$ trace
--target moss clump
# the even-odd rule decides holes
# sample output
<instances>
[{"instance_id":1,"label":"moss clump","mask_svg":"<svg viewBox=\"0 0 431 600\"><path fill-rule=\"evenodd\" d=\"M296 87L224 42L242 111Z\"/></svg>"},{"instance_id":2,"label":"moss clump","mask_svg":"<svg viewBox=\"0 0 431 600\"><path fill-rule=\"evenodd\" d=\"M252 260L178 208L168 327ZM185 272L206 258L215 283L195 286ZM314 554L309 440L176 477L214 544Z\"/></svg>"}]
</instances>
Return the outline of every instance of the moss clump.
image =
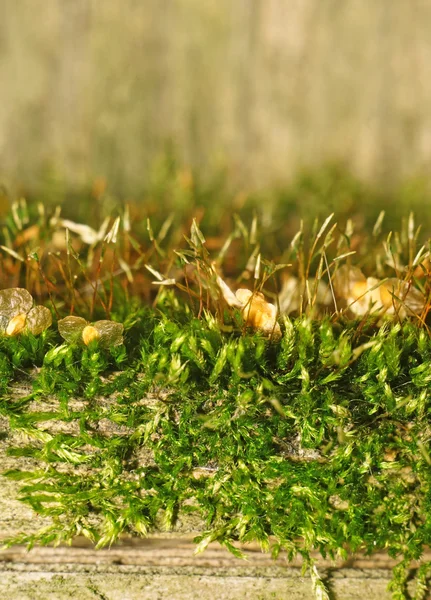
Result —
<instances>
[{"instance_id":1,"label":"moss clump","mask_svg":"<svg viewBox=\"0 0 431 600\"><path fill-rule=\"evenodd\" d=\"M2 233L2 286L24 287L49 306L65 343L52 327L36 337L30 327L14 336L0 336L0 411L24 442L10 450L18 465L5 476L22 481L21 498L53 523L35 535L23 533L7 543L41 544L67 542L82 533L99 546L113 543L123 532L144 535L153 528L174 527L178 516L193 513L204 526L196 542L199 551L215 539L238 555L235 542L259 541L264 551L302 554L318 588L322 586L311 560L312 549L329 556L382 549L401 559L393 580L394 594L402 597L408 565L430 544L430 404L431 342L429 326L431 303L430 240L423 240L412 215L402 223L401 232L383 232L383 212L370 233L348 219L339 227L329 216L322 225L316 221L308 238L303 223L289 240L290 225L271 221L264 206L247 220L235 215L230 230L225 219L207 243L195 218L187 237L172 215L154 229L146 218L146 240L131 232L129 207L123 207L118 217L96 229L60 217L60 211L33 211L23 202L15 204ZM234 290L271 308L271 328L252 318ZM31 393L18 399L12 390L24 377L31 382ZM19 456L31 457L37 466L32 472L19 469ZM420 565L417 588L425 589L429 565ZM102 336L107 322L118 331L115 338ZM81 323L77 336L64 324Z\"/></svg>"},{"instance_id":2,"label":"moss clump","mask_svg":"<svg viewBox=\"0 0 431 600\"><path fill-rule=\"evenodd\" d=\"M164 310L135 312L134 338L140 334L137 346L126 334L126 345L106 350L93 341L89 346L53 346L46 333L40 338L2 338L1 356L3 389L26 363L25 352L51 347L44 357L40 353L31 396L14 403L4 394L0 410L29 441L25 446L9 450L16 456L31 456L41 464L34 472L10 471L5 476L23 480L22 498L40 514L52 517L52 526L35 535L22 534L10 542L34 544L70 541L76 534L84 534L100 546L114 542L122 532L144 534L161 524L172 528L180 513L196 512L207 528L196 540L200 551L215 539L237 554L235 542L259 541L265 551L287 550L290 558L299 552L311 564L310 552L314 549L331 556L359 550L369 553L385 547L391 556L401 557L403 567L421 556L424 546L431 544L430 489L431 484L430 407L431 340L427 332L408 322L379 327L363 325L359 333L355 323L334 324L328 319L318 322L305 317L292 321L285 319L282 340L275 345L259 335L222 334L214 318L208 314L200 320L172 310L168 291ZM395 572L398 591L404 586L401 567ZM55 433L54 422L67 424L66 430Z\"/></svg>"}]
</instances>

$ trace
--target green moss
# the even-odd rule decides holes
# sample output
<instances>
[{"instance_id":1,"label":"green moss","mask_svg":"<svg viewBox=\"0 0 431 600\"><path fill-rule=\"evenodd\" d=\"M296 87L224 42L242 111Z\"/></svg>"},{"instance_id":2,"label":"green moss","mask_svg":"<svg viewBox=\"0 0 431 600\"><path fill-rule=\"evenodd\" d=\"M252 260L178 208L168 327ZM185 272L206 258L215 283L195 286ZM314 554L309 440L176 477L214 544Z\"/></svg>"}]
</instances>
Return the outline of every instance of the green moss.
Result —
<instances>
[{"instance_id":1,"label":"green moss","mask_svg":"<svg viewBox=\"0 0 431 600\"><path fill-rule=\"evenodd\" d=\"M311 550L334 557L359 550L368 553L383 549L401 560L392 580L394 597L403 597L408 567L431 542L431 462L430 449L431 339L429 333L429 239L422 243L412 215L402 223L401 231L381 237L382 219L375 223L375 198L385 201L336 169L322 170L310 177L304 173L284 195L252 195L236 216L221 217L232 195L216 203L221 184L205 187L172 166L154 186L150 200L135 232L131 233L128 211L115 221L108 241L75 225L76 235L68 234L66 246L52 249L58 216L17 203L1 234L9 285L26 286L36 299L54 308L56 320L71 313L92 320L111 318L124 324L124 345L104 350L96 343L67 346L51 328L39 336L0 337L0 412L26 442L10 450L18 465L5 476L21 481L21 499L53 523L35 535L24 532L7 543L45 544L71 541L75 535L87 535L98 547L115 542L122 533L145 535L154 528L174 528L179 516L195 516L204 526L196 541L199 552L215 539L238 555L237 542L259 541L264 551L302 555L318 590L322 585L311 561ZM313 306L318 287L306 281L312 275L329 283L340 265L353 262L381 280L396 275L423 293L424 310L409 322L387 321L365 314L360 321L350 320L348 310ZM286 263L305 299L293 318L281 318L282 336L278 343L246 330L240 312L227 309L216 283L217 273L275 299L282 280L278 278ZM295 197L301 202L297 217L311 215L321 201L341 210L342 226L314 224L311 238L286 219ZM365 201L364 227L344 226L353 202L343 207L346 197ZM212 254L193 216L203 204L214 248ZM430 565L420 564L417 589L425 589ZM27 472L18 467L22 456L33 458L38 468ZM13 388L22 381L31 382L31 393L17 396ZM180 210L164 219L177 198L181 199ZM183 222L192 222L190 237L183 236ZM263 258L265 251L275 262Z\"/></svg>"},{"instance_id":2,"label":"green moss","mask_svg":"<svg viewBox=\"0 0 431 600\"><path fill-rule=\"evenodd\" d=\"M222 335L211 318L177 320L173 311L143 311L134 317L135 336L142 334L138 347L121 347L106 351L97 347L51 346L33 377L33 394L25 401L2 400L1 413L9 416L11 427L25 433L32 442L9 452L35 458L41 467L33 472L9 471L6 476L22 480L21 498L42 515L52 517L52 526L35 535L22 534L10 542L41 544L71 540L75 535L85 534L100 546L113 543L123 531L141 535L160 525L161 514L165 528L174 526L179 513L196 511L207 528L197 539L199 551L215 539L236 553L235 542L259 541L264 551L286 549L291 557L299 551L308 561L313 548L330 557L359 549L368 553L383 548L407 562L420 558L423 548L431 543L429 427L431 343L428 333L411 324L363 328L359 340L354 322L343 329L327 320L315 323L306 317L285 323L282 341L274 345L259 336ZM15 339L2 339L1 362L8 365L1 382L6 389L11 376L17 378L25 361L25 350L45 348L54 342L47 338L25 340L21 357L14 358ZM71 433L56 433L51 423L60 421L72 426ZM37 406L49 395L53 398L48 411ZM102 420L112 424L103 432L97 426Z\"/></svg>"}]
</instances>

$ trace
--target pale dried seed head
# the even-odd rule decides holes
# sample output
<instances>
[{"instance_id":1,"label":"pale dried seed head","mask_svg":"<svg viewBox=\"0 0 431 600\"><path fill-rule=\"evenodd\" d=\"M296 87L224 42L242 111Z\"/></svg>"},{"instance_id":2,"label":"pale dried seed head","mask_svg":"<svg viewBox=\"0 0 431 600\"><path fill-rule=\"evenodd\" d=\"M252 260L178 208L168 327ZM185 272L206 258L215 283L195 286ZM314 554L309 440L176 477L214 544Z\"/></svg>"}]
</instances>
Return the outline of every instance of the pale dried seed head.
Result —
<instances>
[{"instance_id":1,"label":"pale dried seed head","mask_svg":"<svg viewBox=\"0 0 431 600\"><path fill-rule=\"evenodd\" d=\"M431 270L431 261L429 256L428 256L418 265L417 265L413 272L413 276L416 278L425 278Z\"/></svg>"},{"instance_id":2,"label":"pale dried seed head","mask_svg":"<svg viewBox=\"0 0 431 600\"><path fill-rule=\"evenodd\" d=\"M380 293L380 287L377 287L379 282L376 278L369 278L364 281L357 281L352 286L350 295L346 299L350 310L355 314L359 316L363 316L369 311L373 312L382 310L383 306L381 302Z\"/></svg>"},{"instance_id":3,"label":"pale dried seed head","mask_svg":"<svg viewBox=\"0 0 431 600\"><path fill-rule=\"evenodd\" d=\"M244 304L242 311L243 316L246 322L246 325L262 331L266 334L271 334L276 338L281 337L281 330L276 320L277 314L277 308L272 304L266 301L262 293L258 292L253 293L249 290L245 289L239 289L236 293L237 298Z\"/></svg>"},{"instance_id":4,"label":"pale dried seed head","mask_svg":"<svg viewBox=\"0 0 431 600\"><path fill-rule=\"evenodd\" d=\"M380 296L382 304L386 309L393 307L396 301L394 295L399 297L399 291L393 287L389 288L386 284L382 284L379 289L380 291Z\"/></svg>"},{"instance_id":5,"label":"pale dried seed head","mask_svg":"<svg viewBox=\"0 0 431 600\"><path fill-rule=\"evenodd\" d=\"M236 298L244 305L249 302L251 297L252 297L253 293L251 290L244 288L239 288L235 293Z\"/></svg>"},{"instance_id":6,"label":"pale dried seed head","mask_svg":"<svg viewBox=\"0 0 431 600\"><path fill-rule=\"evenodd\" d=\"M407 282L396 278L390 278L381 286L380 290L381 300L388 312L396 312L400 318L404 318L408 315L420 315L424 308L426 303L425 297L422 292Z\"/></svg>"},{"instance_id":7,"label":"pale dried seed head","mask_svg":"<svg viewBox=\"0 0 431 600\"><path fill-rule=\"evenodd\" d=\"M5 333L9 336L13 336L17 335L22 332L25 327L26 323L26 313L21 313L11 318L7 326Z\"/></svg>"},{"instance_id":8,"label":"pale dried seed head","mask_svg":"<svg viewBox=\"0 0 431 600\"><path fill-rule=\"evenodd\" d=\"M342 265L335 273L332 278L332 283L336 294L340 297L346 299L352 295L354 287L359 284L366 284L366 277L359 268L346 265Z\"/></svg>"},{"instance_id":9,"label":"pale dried seed head","mask_svg":"<svg viewBox=\"0 0 431 600\"><path fill-rule=\"evenodd\" d=\"M355 300L359 300L360 298L366 294L369 288L367 281L359 281L361 282L357 282L353 283L351 290L351 298Z\"/></svg>"}]
</instances>

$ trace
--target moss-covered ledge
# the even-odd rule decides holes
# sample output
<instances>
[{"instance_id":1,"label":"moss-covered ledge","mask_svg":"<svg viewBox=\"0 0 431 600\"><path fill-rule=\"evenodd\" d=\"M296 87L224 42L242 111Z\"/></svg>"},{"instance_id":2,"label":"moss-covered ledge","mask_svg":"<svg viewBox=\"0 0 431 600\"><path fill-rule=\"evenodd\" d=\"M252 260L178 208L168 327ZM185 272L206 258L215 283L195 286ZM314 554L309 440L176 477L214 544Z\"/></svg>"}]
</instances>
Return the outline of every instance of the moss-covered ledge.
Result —
<instances>
[{"instance_id":1,"label":"moss-covered ledge","mask_svg":"<svg viewBox=\"0 0 431 600\"><path fill-rule=\"evenodd\" d=\"M303 570L303 561L300 556L289 561L282 550L276 560L263 551L258 543L237 544L245 558L237 558L216 542L210 543L204 553L195 554L196 544L193 539L202 533L204 525L202 520L191 515L180 515L171 531L154 531L146 538L124 535L110 547L95 549L93 544L83 536L75 536L70 545L50 546L35 546L29 552L24 545L13 545L0 551L0 594L9 600L67 600L71 598L121 600L160 599L160 594L180 600L213 600L215 588L218 598L228 600L258 599L263 600L307 600L314 596L313 581ZM323 559L319 553L313 551L311 555L332 600L383 600L392 598L388 587L393 579L393 570L399 561L390 558L386 552L377 552L370 556L359 552L344 559ZM3 479L0 497L0 541L16 536L25 531L29 536L50 525L51 520L36 513L25 503L19 501L21 482L11 479ZM18 468L28 470L38 468L32 458L8 456L7 448L22 446L25 441L21 434L11 431L5 418L0 418L0 470L5 471ZM407 590L413 598L416 591L414 576L419 564L412 562ZM28 385L14 386L13 391L19 397L32 391ZM422 560L431 561L431 553L426 551ZM45 410L50 406L49 402L39 407Z\"/></svg>"},{"instance_id":2,"label":"moss-covered ledge","mask_svg":"<svg viewBox=\"0 0 431 600\"><path fill-rule=\"evenodd\" d=\"M239 558L243 544L257 543L263 552L301 558L314 579L316 590L325 593L315 567L315 555L344 560L356 553L370 554L385 550L396 562L392 587L401 599L412 564L418 566L418 585L425 590L429 564L423 550L430 544L430 396L431 342L428 332L411 323L382 325L349 322L313 321L306 317L283 323L281 340L275 343L258 335L223 332L210 314L199 320L176 311L175 315L147 310L135 315L135 328L126 330L126 345L105 349L92 342L89 346L59 344L51 333L1 340L2 398L2 464L7 476L3 489L7 491L4 515L10 525L2 527L11 544L45 545L67 543L82 535L99 548L112 544L124 534L145 537L159 531L194 531L199 552L216 541ZM25 503L17 509L16 496Z\"/></svg>"}]
</instances>

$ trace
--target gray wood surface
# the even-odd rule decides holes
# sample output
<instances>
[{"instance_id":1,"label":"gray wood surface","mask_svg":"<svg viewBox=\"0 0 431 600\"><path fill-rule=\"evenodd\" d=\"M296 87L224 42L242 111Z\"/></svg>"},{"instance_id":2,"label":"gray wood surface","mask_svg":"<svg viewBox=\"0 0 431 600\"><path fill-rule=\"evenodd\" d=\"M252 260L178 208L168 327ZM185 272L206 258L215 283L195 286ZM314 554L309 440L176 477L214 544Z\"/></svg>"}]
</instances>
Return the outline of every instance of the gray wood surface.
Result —
<instances>
[{"instance_id":1,"label":"gray wood surface","mask_svg":"<svg viewBox=\"0 0 431 600\"><path fill-rule=\"evenodd\" d=\"M174 140L183 158L205 169L226 159L234 174L245 176L252 186L287 179L301 165L314 165L330 159L345 159L360 175L392 183L404 175L429 168L431 155L431 2L422 0L181 0L0 0L0 81L2 91L0 117L0 174L6 182L35 182L42 167L50 171L54 182L65 178L67 184L83 184L89 177L104 176L123 193L139 189L145 183L149 166L168 138Z\"/></svg>"},{"instance_id":2,"label":"gray wood surface","mask_svg":"<svg viewBox=\"0 0 431 600\"><path fill-rule=\"evenodd\" d=\"M211 544L203 554L195 556L193 539L199 532L200 523L180 516L176 529L171 532L155 532L147 539L125 537L111 548L95 550L86 539L77 538L71 547L48 548L36 547L29 552L21 546L0 550L0 596L8 600L65 600L69 598L113 600L160 600L166 598L177 600L275 600L308 600L314 597L310 576L301 574L301 563L298 559L288 564L283 553L275 562L254 543L243 547L247 560L237 559L217 544ZM334 562L315 556L319 572L331 591L331 600L389 600L391 596L387 590L392 568L396 563L382 552L369 557L360 555L351 556L347 561ZM20 483L1 478L0 497L0 540L23 531L31 533L50 523L18 500ZM19 445L26 442L19 432L10 432L7 419L0 418L0 472L19 466L24 469L33 467L31 459L8 457L6 450L11 445ZM14 384L9 395L11 401L30 392L30 382ZM56 407L54 399L47 398L34 404L33 410L50 411ZM46 426L51 431L63 425L49 421ZM108 427L108 423L101 423L101 427ZM431 560L431 553L424 558Z\"/></svg>"},{"instance_id":3,"label":"gray wood surface","mask_svg":"<svg viewBox=\"0 0 431 600\"><path fill-rule=\"evenodd\" d=\"M193 556L194 545L189 537L172 534L164 537L155 537L145 540L124 539L122 543L108 549L94 551L81 539L71 548L37 548L28 553L19 547L0 553L0 593L9 600L32 600L80 598L111 600L152 600L168 598L183 600L199 599L206 600L270 600L308 600L314 597L310 577L302 575L299 561L288 565L283 557L274 562L253 545L246 548L247 562L237 559L213 543L203 555ZM371 558L361 557L336 565L326 561L319 561L319 571L330 589L332 600L389 600L391 596L387 589L393 563L382 553Z\"/></svg>"}]
</instances>

